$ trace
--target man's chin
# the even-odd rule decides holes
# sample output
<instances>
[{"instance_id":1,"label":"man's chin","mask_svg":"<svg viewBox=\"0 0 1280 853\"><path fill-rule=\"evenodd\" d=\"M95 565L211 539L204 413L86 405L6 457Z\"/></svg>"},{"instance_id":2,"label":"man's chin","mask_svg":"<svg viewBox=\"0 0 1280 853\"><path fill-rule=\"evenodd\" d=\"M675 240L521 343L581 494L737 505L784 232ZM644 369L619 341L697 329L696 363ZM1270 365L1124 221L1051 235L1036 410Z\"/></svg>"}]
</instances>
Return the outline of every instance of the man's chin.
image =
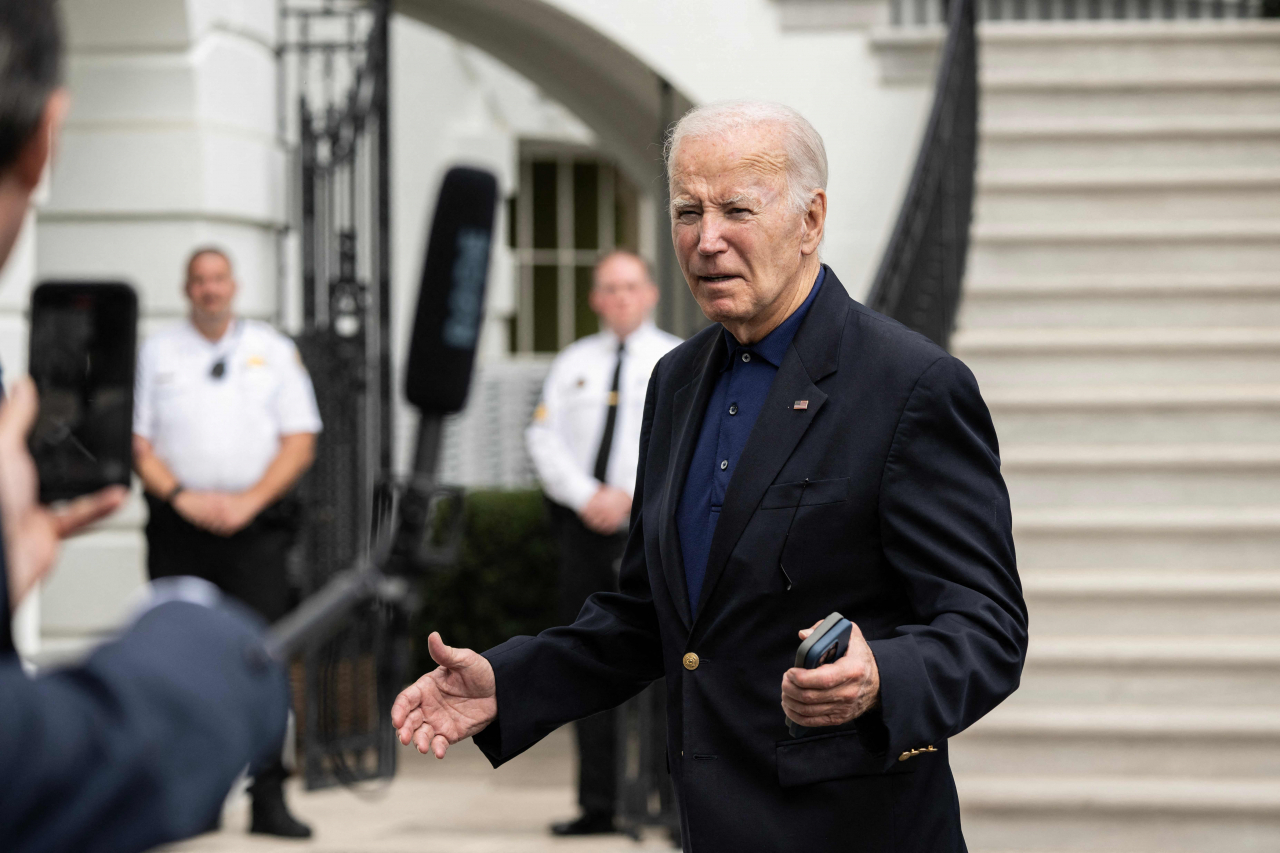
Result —
<instances>
[{"instance_id":1,"label":"man's chin","mask_svg":"<svg viewBox=\"0 0 1280 853\"><path fill-rule=\"evenodd\" d=\"M745 318L746 312L730 298L709 299L704 297L696 299L704 315L712 322L722 323L739 321Z\"/></svg>"}]
</instances>

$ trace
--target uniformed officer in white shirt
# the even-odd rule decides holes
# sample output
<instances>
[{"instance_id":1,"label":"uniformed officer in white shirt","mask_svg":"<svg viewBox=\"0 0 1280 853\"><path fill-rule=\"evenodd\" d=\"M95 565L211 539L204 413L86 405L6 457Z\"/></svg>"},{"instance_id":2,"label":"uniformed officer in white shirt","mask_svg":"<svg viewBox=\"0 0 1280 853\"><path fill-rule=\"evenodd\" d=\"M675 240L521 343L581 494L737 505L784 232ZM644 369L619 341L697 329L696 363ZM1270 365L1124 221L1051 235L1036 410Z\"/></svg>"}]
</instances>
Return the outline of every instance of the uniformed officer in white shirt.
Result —
<instances>
[{"instance_id":1,"label":"uniformed officer in white shirt","mask_svg":"<svg viewBox=\"0 0 1280 853\"><path fill-rule=\"evenodd\" d=\"M150 336L139 355L134 418L135 467L145 487L149 518L146 529L150 578L190 574L205 578L273 622L285 614L290 604L284 561L298 528L298 507L286 494L311 464L321 423L312 385L293 342L265 323L235 317L232 306L237 287L228 255L218 248L202 248L190 255L184 291L190 303L189 319ZM254 777L252 832L307 838L311 830L290 815L283 799L284 766L278 762Z\"/></svg>"},{"instance_id":2,"label":"uniformed officer in white shirt","mask_svg":"<svg viewBox=\"0 0 1280 853\"><path fill-rule=\"evenodd\" d=\"M681 340L656 328L649 319L659 297L643 258L619 250L601 259L595 267L590 303L604 330L571 344L557 356L545 381L542 400L526 433L527 445L546 495L561 553L561 619L571 624L591 593L616 590L618 562L623 552L638 459L639 440L648 381L656 362ZM554 835L576 835L613 832L616 791L616 716L611 710L576 723L579 758L579 819L552 825Z\"/></svg>"}]
</instances>

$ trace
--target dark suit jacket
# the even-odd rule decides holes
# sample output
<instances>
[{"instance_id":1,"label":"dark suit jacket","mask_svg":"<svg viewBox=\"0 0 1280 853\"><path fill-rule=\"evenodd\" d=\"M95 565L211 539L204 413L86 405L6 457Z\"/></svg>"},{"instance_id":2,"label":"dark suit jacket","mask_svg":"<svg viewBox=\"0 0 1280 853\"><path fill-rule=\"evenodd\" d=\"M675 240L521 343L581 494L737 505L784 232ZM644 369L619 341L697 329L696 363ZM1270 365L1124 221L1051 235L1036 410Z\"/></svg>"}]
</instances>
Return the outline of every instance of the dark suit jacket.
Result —
<instances>
[{"instance_id":1,"label":"dark suit jacket","mask_svg":"<svg viewBox=\"0 0 1280 853\"><path fill-rule=\"evenodd\" d=\"M149 610L123 637L98 649L84 664L32 678L26 675L9 640L7 622L0 629L0 849L8 853L127 853L200 833L211 825L237 775L248 765L278 754L284 735L288 703L287 686L282 668L266 659L257 620L241 608L212 608L174 601ZM7 582L0 562L0 607L7 620Z\"/></svg>"},{"instance_id":2,"label":"dark suit jacket","mask_svg":"<svg viewBox=\"0 0 1280 853\"><path fill-rule=\"evenodd\" d=\"M496 670L498 717L475 741L496 766L566 722L620 703L659 676L668 684L668 756L683 814L685 851L884 851L934 853L964 850L956 793L947 758L947 741L1002 701L1018 686L1027 640L1027 617L1015 564L1008 497L1000 472L996 435L969 369L920 335L852 301L831 271L784 359L728 488L713 542L696 620L691 620L674 516L711 387L726 352L720 325L712 326L668 354L655 368L648 390L630 535L622 565L620 593L592 596L573 625L511 640L485 653ZM796 632L837 610L856 623L869 641L881 674L881 705L855 724L791 739L780 704L781 680L799 645ZM688 651L701 659L694 671L681 664Z\"/></svg>"}]
</instances>

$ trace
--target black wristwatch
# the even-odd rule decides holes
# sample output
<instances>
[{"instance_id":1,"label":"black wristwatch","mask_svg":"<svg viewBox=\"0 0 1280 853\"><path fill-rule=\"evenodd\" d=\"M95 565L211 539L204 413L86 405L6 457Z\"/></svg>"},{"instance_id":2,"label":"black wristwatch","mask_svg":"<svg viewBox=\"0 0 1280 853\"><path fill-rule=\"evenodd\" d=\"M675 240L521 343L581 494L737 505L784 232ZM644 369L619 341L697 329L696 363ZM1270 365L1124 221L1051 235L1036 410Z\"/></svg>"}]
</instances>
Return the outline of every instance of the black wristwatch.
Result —
<instances>
[{"instance_id":1,"label":"black wristwatch","mask_svg":"<svg viewBox=\"0 0 1280 853\"><path fill-rule=\"evenodd\" d=\"M178 482L164 498L164 502L171 504L180 493L184 491L184 485Z\"/></svg>"}]
</instances>

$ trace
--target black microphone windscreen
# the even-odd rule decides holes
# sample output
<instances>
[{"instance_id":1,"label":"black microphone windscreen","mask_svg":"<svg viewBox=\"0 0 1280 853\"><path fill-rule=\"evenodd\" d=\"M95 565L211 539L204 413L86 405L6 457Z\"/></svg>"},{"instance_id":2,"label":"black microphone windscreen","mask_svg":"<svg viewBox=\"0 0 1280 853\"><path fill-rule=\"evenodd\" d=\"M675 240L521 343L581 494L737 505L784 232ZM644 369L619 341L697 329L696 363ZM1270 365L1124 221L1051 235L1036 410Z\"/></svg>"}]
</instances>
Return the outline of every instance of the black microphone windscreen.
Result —
<instances>
[{"instance_id":1,"label":"black microphone windscreen","mask_svg":"<svg viewBox=\"0 0 1280 853\"><path fill-rule=\"evenodd\" d=\"M405 388L407 399L422 412L445 414L461 410L468 394L482 318L498 191L496 176L486 171L456 166L446 174L440 191L428 243L407 366Z\"/></svg>"}]
</instances>

